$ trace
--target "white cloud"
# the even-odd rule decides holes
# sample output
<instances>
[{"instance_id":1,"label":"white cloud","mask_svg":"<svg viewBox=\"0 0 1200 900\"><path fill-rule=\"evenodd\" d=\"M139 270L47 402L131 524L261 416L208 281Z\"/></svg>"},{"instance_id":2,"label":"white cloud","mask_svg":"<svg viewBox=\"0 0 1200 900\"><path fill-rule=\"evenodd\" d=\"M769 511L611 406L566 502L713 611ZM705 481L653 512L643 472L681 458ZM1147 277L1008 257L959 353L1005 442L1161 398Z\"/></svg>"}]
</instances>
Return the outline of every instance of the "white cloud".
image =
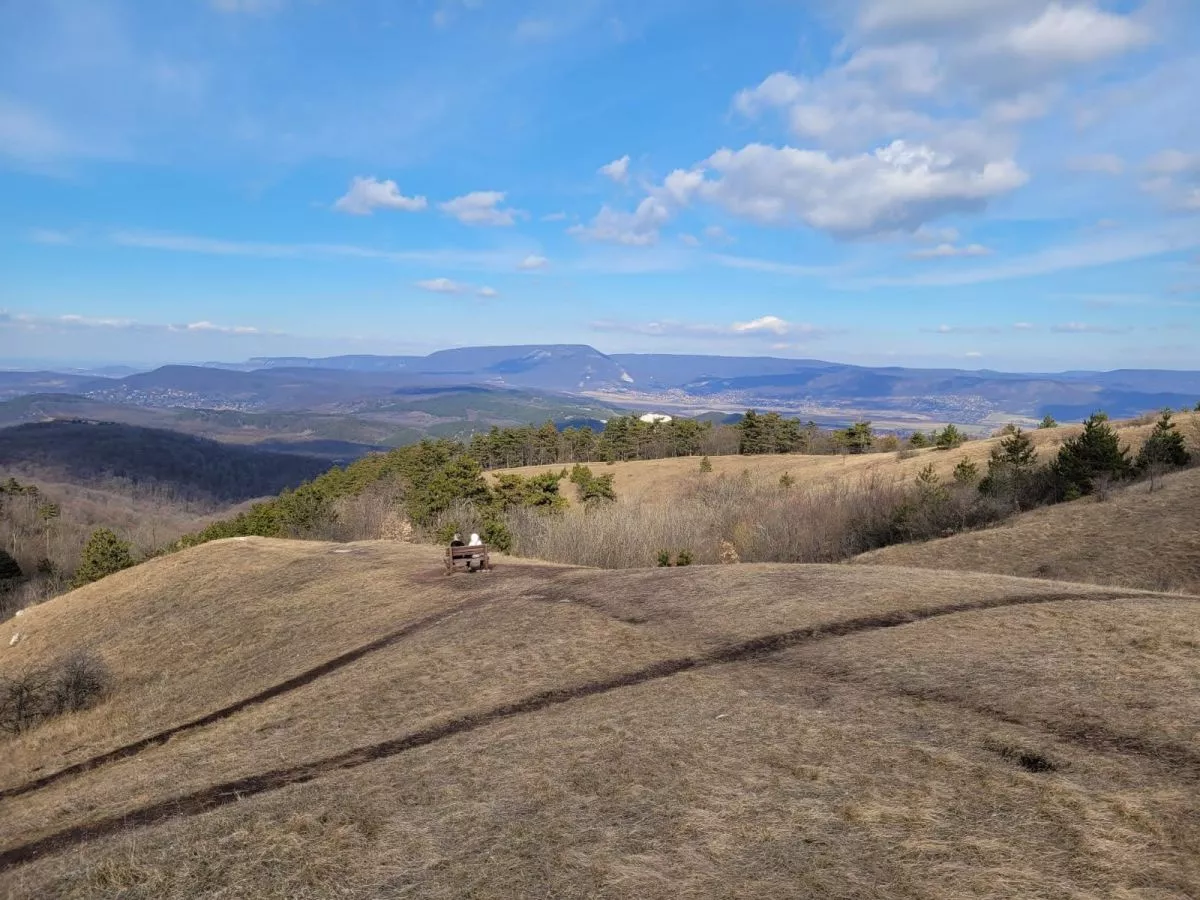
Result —
<instances>
[{"instance_id":1,"label":"white cloud","mask_svg":"<svg viewBox=\"0 0 1200 900\"><path fill-rule=\"evenodd\" d=\"M613 320L601 320L590 322L590 327L597 331L623 333L660 337L685 336L704 336L712 338L767 339L774 341L783 336L801 340L821 337L828 333L825 329L806 323L793 323L771 314L746 322L734 322L726 325L706 323L685 322L671 319L645 322L632 322Z\"/></svg>"},{"instance_id":2,"label":"white cloud","mask_svg":"<svg viewBox=\"0 0 1200 900\"><path fill-rule=\"evenodd\" d=\"M428 206L425 196L406 197L401 193L395 181L391 180L381 181L373 177L355 176L348 191L332 205L335 210L354 215L370 215L375 208L409 211L422 211Z\"/></svg>"},{"instance_id":3,"label":"white cloud","mask_svg":"<svg viewBox=\"0 0 1200 900\"><path fill-rule=\"evenodd\" d=\"M977 351L969 351L964 354L964 358L975 359L981 358L985 355L981 352Z\"/></svg>"},{"instance_id":4,"label":"white cloud","mask_svg":"<svg viewBox=\"0 0 1200 900\"><path fill-rule=\"evenodd\" d=\"M683 233L679 235L679 240L687 246L690 247L699 247L701 243L700 239L694 235L689 233Z\"/></svg>"},{"instance_id":5,"label":"white cloud","mask_svg":"<svg viewBox=\"0 0 1200 900\"><path fill-rule=\"evenodd\" d=\"M776 335L785 335L790 333L792 327L790 323L776 316L769 315L741 323L733 323L730 330L739 334L750 334L758 332L769 332Z\"/></svg>"},{"instance_id":6,"label":"white cloud","mask_svg":"<svg viewBox=\"0 0 1200 900\"><path fill-rule=\"evenodd\" d=\"M1153 257L1200 246L1200 229L1183 220L1140 231L1122 231L1117 229L1094 233L1079 241L1049 248L1021 256L1011 256L1002 263L951 271L929 271L907 276L862 278L846 282L844 287L863 288L893 286L957 286L1020 278L1032 277Z\"/></svg>"},{"instance_id":7,"label":"white cloud","mask_svg":"<svg viewBox=\"0 0 1200 900\"><path fill-rule=\"evenodd\" d=\"M1025 322L1018 322L1013 324L1013 329L1019 331L1029 331L1033 330L1037 327L1031 323Z\"/></svg>"},{"instance_id":8,"label":"white cloud","mask_svg":"<svg viewBox=\"0 0 1200 900\"><path fill-rule=\"evenodd\" d=\"M980 210L993 198L1017 189L1028 178L1012 159L998 159L974 166L925 145L911 145L899 140L868 154L837 158L820 151L752 144L737 151L721 149L701 165L715 172L716 178L702 178L695 192L733 214L762 224L781 225L801 223L836 235L850 237L897 231L912 231L942 215Z\"/></svg>"},{"instance_id":9,"label":"white cloud","mask_svg":"<svg viewBox=\"0 0 1200 900\"><path fill-rule=\"evenodd\" d=\"M500 207L507 193L499 191L475 191L439 204L442 211L454 217L464 224L486 226L511 226L515 224L516 209Z\"/></svg>"},{"instance_id":10,"label":"white cloud","mask_svg":"<svg viewBox=\"0 0 1200 900\"><path fill-rule=\"evenodd\" d=\"M618 183L624 183L628 181L630 156L625 154L624 156L609 163L601 167L598 172L603 175Z\"/></svg>"},{"instance_id":11,"label":"white cloud","mask_svg":"<svg viewBox=\"0 0 1200 900\"><path fill-rule=\"evenodd\" d=\"M1159 175L1175 175L1192 172L1200 172L1200 153L1187 153L1177 149L1167 149L1156 154L1146 161L1146 170Z\"/></svg>"},{"instance_id":12,"label":"white cloud","mask_svg":"<svg viewBox=\"0 0 1200 900\"><path fill-rule=\"evenodd\" d=\"M498 297L498 291L490 286L482 286L478 288L476 292L478 296L488 299Z\"/></svg>"},{"instance_id":13,"label":"white cloud","mask_svg":"<svg viewBox=\"0 0 1200 900\"><path fill-rule=\"evenodd\" d=\"M225 326L206 321L199 321L182 326L183 330L194 332L214 332L224 334L247 335L261 334L260 329L248 326ZM172 326L173 330L177 330Z\"/></svg>"},{"instance_id":14,"label":"white cloud","mask_svg":"<svg viewBox=\"0 0 1200 900\"><path fill-rule=\"evenodd\" d=\"M1185 211L1200 211L1200 153L1188 153L1175 149L1169 149L1154 155L1146 163L1144 168L1153 175L1141 183L1142 189L1148 193L1158 196L1169 208Z\"/></svg>"},{"instance_id":15,"label":"white cloud","mask_svg":"<svg viewBox=\"0 0 1200 900\"><path fill-rule=\"evenodd\" d=\"M965 245L957 245L949 243L942 243L935 246L914 251L909 254L910 258L921 259L950 258L959 257L976 257L989 255L992 251L983 245L976 243Z\"/></svg>"},{"instance_id":16,"label":"white cloud","mask_svg":"<svg viewBox=\"0 0 1200 900\"><path fill-rule=\"evenodd\" d=\"M1039 0L867 0L861 7L857 20L858 28L869 31L904 30L908 29L926 31L952 26L970 25L985 22L995 16L1036 4Z\"/></svg>"},{"instance_id":17,"label":"white cloud","mask_svg":"<svg viewBox=\"0 0 1200 900\"><path fill-rule=\"evenodd\" d=\"M566 220L568 217L566 213L560 211L547 214L541 217L541 221L546 222L554 222Z\"/></svg>"},{"instance_id":18,"label":"white cloud","mask_svg":"<svg viewBox=\"0 0 1200 900\"><path fill-rule=\"evenodd\" d=\"M544 256L533 254L529 254L518 264L518 268L525 271L536 271L544 269L549 266L549 260Z\"/></svg>"},{"instance_id":19,"label":"white cloud","mask_svg":"<svg viewBox=\"0 0 1200 900\"><path fill-rule=\"evenodd\" d=\"M1124 170L1124 162L1119 155L1108 153L1101 153L1088 155L1074 156L1067 159L1067 167L1072 171L1114 175L1120 175Z\"/></svg>"},{"instance_id":20,"label":"white cloud","mask_svg":"<svg viewBox=\"0 0 1200 900\"><path fill-rule=\"evenodd\" d=\"M633 213L622 212L605 205L588 226L578 225L568 228L568 233L587 240L633 246L646 246L656 243L659 238L659 229L670 220L670 211L658 198L651 196L643 199Z\"/></svg>"},{"instance_id":21,"label":"white cloud","mask_svg":"<svg viewBox=\"0 0 1200 900\"><path fill-rule=\"evenodd\" d=\"M734 243L734 238L727 233L720 225L709 225L703 230L703 234L706 240L713 243L727 244Z\"/></svg>"},{"instance_id":22,"label":"white cloud","mask_svg":"<svg viewBox=\"0 0 1200 900\"><path fill-rule=\"evenodd\" d=\"M0 327L18 327L26 330L43 331L76 331L90 329L132 332L161 335L174 334L216 334L236 336L280 337L280 333L267 331L256 327L240 325L223 325L204 320L183 324L162 324L141 322L125 318L66 314L54 316L27 314L11 314L0 310Z\"/></svg>"},{"instance_id":23,"label":"white cloud","mask_svg":"<svg viewBox=\"0 0 1200 900\"><path fill-rule=\"evenodd\" d=\"M439 278L429 279L418 281L415 286L424 290L436 293L451 294L457 294L462 293L466 290L468 286L444 277Z\"/></svg>"},{"instance_id":24,"label":"white cloud","mask_svg":"<svg viewBox=\"0 0 1200 900\"><path fill-rule=\"evenodd\" d=\"M1153 36L1148 28L1128 17L1104 12L1087 3L1076 3L1069 6L1055 2L1049 4L1040 16L1027 24L1015 27L1006 36L1006 43L1020 55L1029 59L1059 63L1085 63L1124 53L1148 44Z\"/></svg>"}]
</instances>

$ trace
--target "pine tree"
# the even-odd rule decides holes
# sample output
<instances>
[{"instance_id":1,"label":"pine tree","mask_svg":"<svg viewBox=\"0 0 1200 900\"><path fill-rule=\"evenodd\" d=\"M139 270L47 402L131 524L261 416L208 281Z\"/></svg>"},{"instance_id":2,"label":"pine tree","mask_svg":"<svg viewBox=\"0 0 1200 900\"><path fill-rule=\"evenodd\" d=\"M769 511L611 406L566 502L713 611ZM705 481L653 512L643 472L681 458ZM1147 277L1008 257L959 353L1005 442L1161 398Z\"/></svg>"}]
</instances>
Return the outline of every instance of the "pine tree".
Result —
<instances>
[{"instance_id":1,"label":"pine tree","mask_svg":"<svg viewBox=\"0 0 1200 900\"><path fill-rule=\"evenodd\" d=\"M1038 426L1039 429L1050 429L1058 427L1057 421L1050 415L1046 414Z\"/></svg>"},{"instance_id":2,"label":"pine tree","mask_svg":"<svg viewBox=\"0 0 1200 900\"><path fill-rule=\"evenodd\" d=\"M1139 452L1136 462L1136 467L1143 472L1153 466L1170 467L1185 467L1190 461L1190 455L1186 448L1183 436L1177 429L1169 410L1164 410L1150 435Z\"/></svg>"},{"instance_id":3,"label":"pine tree","mask_svg":"<svg viewBox=\"0 0 1200 900\"><path fill-rule=\"evenodd\" d=\"M1065 441L1052 467L1063 496L1088 495L1095 490L1097 479L1121 479L1129 476L1132 471L1128 448L1120 445L1117 434L1108 423L1108 417L1103 413L1095 413L1085 421L1082 433Z\"/></svg>"},{"instance_id":4,"label":"pine tree","mask_svg":"<svg viewBox=\"0 0 1200 900\"><path fill-rule=\"evenodd\" d=\"M1020 507L1027 494L1036 468L1036 450L1029 435L1015 425L991 452L988 463L988 472L979 485L980 492L993 496L1005 498Z\"/></svg>"},{"instance_id":5,"label":"pine tree","mask_svg":"<svg viewBox=\"0 0 1200 900\"><path fill-rule=\"evenodd\" d=\"M843 431L836 434L850 454L862 454L870 450L874 437L869 421L862 421L854 424Z\"/></svg>"},{"instance_id":6,"label":"pine tree","mask_svg":"<svg viewBox=\"0 0 1200 900\"><path fill-rule=\"evenodd\" d=\"M966 439L964 434L952 424L948 424L942 431L936 434L935 439L935 445L938 449L945 450L956 448L962 444Z\"/></svg>"},{"instance_id":7,"label":"pine tree","mask_svg":"<svg viewBox=\"0 0 1200 900\"><path fill-rule=\"evenodd\" d=\"M75 574L74 587L82 586L134 565L130 544L122 540L111 530L103 528L93 531L83 550L81 562Z\"/></svg>"},{"instance_id":8,"label":"pine tree","mask_svg":"<svg viewBox=\"0 0 1200 900\"><path fill-rule=\"evenodd\" d=\"M975 462L965 457L959 461L954 470L953 475L954 481L959 484L967 485L974 484L978 476L978 467Z\"/></svg>"},{"instance_id":9,"label":"pine tree","mask_svg":"<svg viewBox=\"0 0 1200 900\"><path fill-rule=\"evenodd\" d=\"M915 449L921 449L929 446L929 441L926 435L922 432L916 430L909 438L909 445Z\"/></svg>"},{"instance_id":10,"label":"pine tree","mask_svg":"<svg viewBox=\"0 0 1200 900\"><path fill-rule=\"evenodd\" d=\"M699 471L703 474L711 473L713 470L713 466L709 457L706 455L702 457L699 466Z\"/></svg>"}]
</instances>

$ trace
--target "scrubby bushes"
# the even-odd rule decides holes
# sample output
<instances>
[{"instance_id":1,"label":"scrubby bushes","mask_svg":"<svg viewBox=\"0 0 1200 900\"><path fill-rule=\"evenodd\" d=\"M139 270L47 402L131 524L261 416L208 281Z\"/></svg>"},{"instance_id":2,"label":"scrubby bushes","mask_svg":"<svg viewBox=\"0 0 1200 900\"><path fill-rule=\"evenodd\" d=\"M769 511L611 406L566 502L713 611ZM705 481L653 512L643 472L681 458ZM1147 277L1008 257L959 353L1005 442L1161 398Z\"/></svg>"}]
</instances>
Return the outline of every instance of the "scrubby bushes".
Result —
<instances>
[{"instance_id":1,"label":"scrubby bushes","mask_svg":"<svg viewBox=\"0 0 1200 900\"><path fill-rule=\"evenodd\" d=\"M780 492L777 481L744 476L698 479L688 494L666 504L656 499L629 499L592 509L573 508L551 520L522 511L510 518L515 550L523 555L567 563L609 568L680 564L665 547L686 547L691 562L834 562L896 542L928 538L997 520L1006 514L1006 508L968 486L942 484L931 471L914 483L873 475L859 481L817 486L794 485L790 490Z\"/></svg>"},{"instance_id":2,"label":"scrubby bushes","mask_svg":"<svg viewBox=\"0 0 1200 900\"><path fill-rule=\"evenodd\" d=\"M45 667L28 669L15 677L0 679L0 732L17 733L27 730L43 721L66 713L90 708L104 698L111 688L112 679L108 668L101 658L84 651L76 651Z\"/></svg>"}]
</instances>

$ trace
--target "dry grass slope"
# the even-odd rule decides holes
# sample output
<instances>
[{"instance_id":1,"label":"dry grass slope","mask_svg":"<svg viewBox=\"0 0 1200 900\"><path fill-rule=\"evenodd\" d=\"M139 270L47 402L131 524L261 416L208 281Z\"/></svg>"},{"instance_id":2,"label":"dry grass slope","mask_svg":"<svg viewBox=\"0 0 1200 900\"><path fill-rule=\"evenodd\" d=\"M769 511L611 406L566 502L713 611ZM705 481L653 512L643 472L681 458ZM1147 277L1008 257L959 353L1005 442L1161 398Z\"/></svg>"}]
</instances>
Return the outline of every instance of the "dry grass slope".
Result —
<instances>
[{"instance_id":1,"label":"dry grass slope","mask_svg":"<svg viewBox=\"0 0 1200 900\"><path fill-rule=\"evenodd\" d=\"M786 472L795 479L797 486L824 485L875 475L905 479L914 477L925 466L932 463L940 477L949 480L958 461L964 458L972 459L984 472L989 454L999 438L969 442L954 450L923 449L903 459L895 453L877 453L849 456L815 456L796 454L752 456L710 456L713 469L710 478L722 475L734 477L747 470L755 478L775 481ZM698 476L699 457L590 464L596 474L612 474L618 497L669 501L687 492L690 483ZM1080 432L1081 425L1066 425L1053 429L1038 429L1029 432L1043 462L1052 458L1064 440ZM1130 445L1135 453L1152 430L1153 422L1114 422L1123 443ZM1200 448L1200 414L1178 414L1175 420L1181 431ZM561 464L500 470L526 475L562 470Z\"/></svg>"},{"instance_id":2,"label":"dry grass slope","mask_svg":"<svg viewBox=\"0 0 1200 900\"><path fill-rule=\"evenodd\" d=\"M854 563L974 571L1200 594L1200 468L1167 475L1155 492L1144 482L1114 492L1104 504L1088 499L1033 510L995 528L963 534L919 544L896 545L858 556Z\"/></svg>"},{"instance_id":3,"label":"dry grass slope","mask_svg":"<svg viewBox=\"0 0 1200 900\"><path fill-rule=\"evenodd\" d=\"M0 675L72 646L93 646L109 660L119 683L105 705L7 740L0 761L5 816L0 824L0 888L11 897L509 897L1187 897L1200 890L1200 602L1195 598L1007 577L884 567L751 565L609 572L504 560L494 575L442 577L432 548L380 543L339 545L247 539L219 542L149 563L40 606L0 628Z\"/></svg>"}]
</instances>

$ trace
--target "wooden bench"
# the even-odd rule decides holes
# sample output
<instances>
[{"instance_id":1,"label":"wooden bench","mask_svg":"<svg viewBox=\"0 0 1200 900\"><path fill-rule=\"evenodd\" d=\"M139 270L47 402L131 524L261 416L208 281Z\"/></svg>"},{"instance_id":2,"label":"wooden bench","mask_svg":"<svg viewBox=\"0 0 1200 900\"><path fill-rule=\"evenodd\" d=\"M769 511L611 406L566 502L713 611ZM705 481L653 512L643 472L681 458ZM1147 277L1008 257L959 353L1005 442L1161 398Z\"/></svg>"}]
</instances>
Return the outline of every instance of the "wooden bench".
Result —
<instances>
[{"instance_id":1,"label":"wooden bench","mask_svg":"<svg viewBox=\"0 0 1200 900\"><path fill-rule=\"evenodd\" d=\"M444 559L446 575L451 575L456 567L491 571L493 567L490 561L489 547L485 544L473 546L447 546Z\"/></svg>"}]
</instances>

